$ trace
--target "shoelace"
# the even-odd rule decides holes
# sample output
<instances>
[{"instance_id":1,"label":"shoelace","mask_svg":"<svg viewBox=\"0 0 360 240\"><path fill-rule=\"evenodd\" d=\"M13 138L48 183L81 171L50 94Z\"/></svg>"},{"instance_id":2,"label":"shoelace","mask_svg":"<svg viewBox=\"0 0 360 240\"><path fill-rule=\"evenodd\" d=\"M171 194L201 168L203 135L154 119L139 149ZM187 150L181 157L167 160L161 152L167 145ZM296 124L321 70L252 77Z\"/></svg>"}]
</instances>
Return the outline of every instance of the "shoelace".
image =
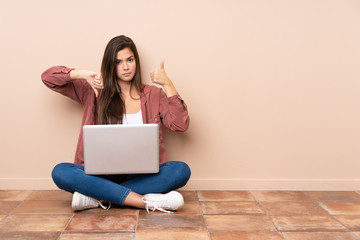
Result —
<instances>
[{"instance_id":1,"label":"shoelace","mask_svg":"<svg viewBox=\"0 0 360 240\"><path fill-rule=\"evenodd\" d=\"M101 208L104 208L102 209L106 210L110 209L111 205L111 202L108 202L109 204L107 207L103 205L100 201L98 201Z\"/></svg>"},{"instance_id":2,"label":"shoelace","mask_svg":"<svg viewBox=\"0 0 360 240\"><path fill-rule=\"evenodd\" d=\"M145 207L147 211L148 215L149 213L149 208L150 206L150 210L154 211L156 210L167 213L171 213L170 214L174 212L170 211L169 211L157 206L156 207L156 203L152 201L144 200L142 201L145 203Z\"/></svg>"}]
</instances>

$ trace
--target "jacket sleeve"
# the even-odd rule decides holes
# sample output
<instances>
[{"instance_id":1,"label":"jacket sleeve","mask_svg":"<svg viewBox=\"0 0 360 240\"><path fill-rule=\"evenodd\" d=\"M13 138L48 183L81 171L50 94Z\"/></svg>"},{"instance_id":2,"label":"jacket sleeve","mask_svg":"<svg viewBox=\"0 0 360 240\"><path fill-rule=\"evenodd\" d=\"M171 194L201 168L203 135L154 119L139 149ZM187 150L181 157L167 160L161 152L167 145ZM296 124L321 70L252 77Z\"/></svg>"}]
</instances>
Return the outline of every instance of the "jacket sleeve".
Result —
<instances>
[{"instance_id":1,"label":"jacket sleeve","mask_svg":"<svg viewBox=\"0 0 360 240\"><path fill-rule=\"evenodd\" d=\"M182 132L187 130L189 126L190 119L188 113L187 106L179 94L171 97L167 97L164 91L160 88L160 117L164 125L168 128L174 131L178 132Z\"/></svg>"},{"instance_id":2,"label":"jacket sleeve","mask_svg":"<svg viewBox=\"0 0 360 240\"><path fill-rule=\"evenodd\" d=\"M42 73L41 77L43 82L48 88L72 99L81 104L85 103L84 102L85 95L88 91L89 87L91 88L85 80L77 80L73 81L70 77L70 73L73 68L69 68L64 66L56 66L50 68Z\"/></svg>"}]
</instances>

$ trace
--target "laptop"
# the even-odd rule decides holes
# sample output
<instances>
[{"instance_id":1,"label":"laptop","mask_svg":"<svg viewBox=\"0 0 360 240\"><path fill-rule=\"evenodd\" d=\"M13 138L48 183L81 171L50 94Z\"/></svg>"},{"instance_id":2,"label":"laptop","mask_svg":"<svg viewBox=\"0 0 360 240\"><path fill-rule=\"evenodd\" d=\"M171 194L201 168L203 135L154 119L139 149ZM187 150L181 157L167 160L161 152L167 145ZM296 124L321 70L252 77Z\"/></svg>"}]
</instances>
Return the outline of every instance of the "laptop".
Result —
<instances>
[{"instance_id":1,"label":"laptop","mask_svg":"<svg viewBox=\"0 0 360 240\"><path fill-rule=\"evenodd\" d=\"M122 125L118 124L115 125L83 125L84 163L84 169L86 174L97 175L126 174L155 173L159 173L159 132L157 124Z\"/></svg>"}]
</instances>

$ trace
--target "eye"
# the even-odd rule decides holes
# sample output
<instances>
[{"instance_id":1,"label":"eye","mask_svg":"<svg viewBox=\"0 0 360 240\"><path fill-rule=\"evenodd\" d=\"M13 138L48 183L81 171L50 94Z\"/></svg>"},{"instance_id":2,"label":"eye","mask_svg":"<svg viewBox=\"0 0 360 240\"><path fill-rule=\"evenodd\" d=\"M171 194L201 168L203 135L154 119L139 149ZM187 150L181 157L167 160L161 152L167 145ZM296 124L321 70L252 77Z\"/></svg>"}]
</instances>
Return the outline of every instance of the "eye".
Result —
<instances>
[{"instance_id":1,"label":"eye","mask_svg":"<svg viewBox=\"0 0 360 240\"><path fill-rule=\"evenodd\" d=\"M127 60L130 62L133 62L134 60L135 59L131 58Z\"/></svg>"},{"instance_id":2,"label":"eye","mask_svg":"<svg viewBox=\"0 0 360 240\"><path fill-rule=\"evenodd\" d=\"M117 60L116 63L117 64L121 64L121 60Z\"/></svg>"}]
</instances>

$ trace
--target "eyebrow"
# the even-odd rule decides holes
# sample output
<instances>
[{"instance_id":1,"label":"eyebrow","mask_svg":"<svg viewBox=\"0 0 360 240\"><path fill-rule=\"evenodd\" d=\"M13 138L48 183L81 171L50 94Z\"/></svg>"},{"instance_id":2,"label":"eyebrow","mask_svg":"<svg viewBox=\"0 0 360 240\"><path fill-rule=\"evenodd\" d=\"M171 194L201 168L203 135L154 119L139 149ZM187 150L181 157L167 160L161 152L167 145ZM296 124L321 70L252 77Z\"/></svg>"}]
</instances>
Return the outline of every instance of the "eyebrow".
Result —
<instances>
[{"instance_id":1,"label":"eyebrow","mask_svg":"<svg viewBox=\"0 0 360 240\"><path fill-rule=\"evenodd\" d=\"M127 58L124 60L128 60L135 57L133 56L131 56ZM115 59L118 61L122 61L124 59Z\"/></svg>"}]
</instances>

